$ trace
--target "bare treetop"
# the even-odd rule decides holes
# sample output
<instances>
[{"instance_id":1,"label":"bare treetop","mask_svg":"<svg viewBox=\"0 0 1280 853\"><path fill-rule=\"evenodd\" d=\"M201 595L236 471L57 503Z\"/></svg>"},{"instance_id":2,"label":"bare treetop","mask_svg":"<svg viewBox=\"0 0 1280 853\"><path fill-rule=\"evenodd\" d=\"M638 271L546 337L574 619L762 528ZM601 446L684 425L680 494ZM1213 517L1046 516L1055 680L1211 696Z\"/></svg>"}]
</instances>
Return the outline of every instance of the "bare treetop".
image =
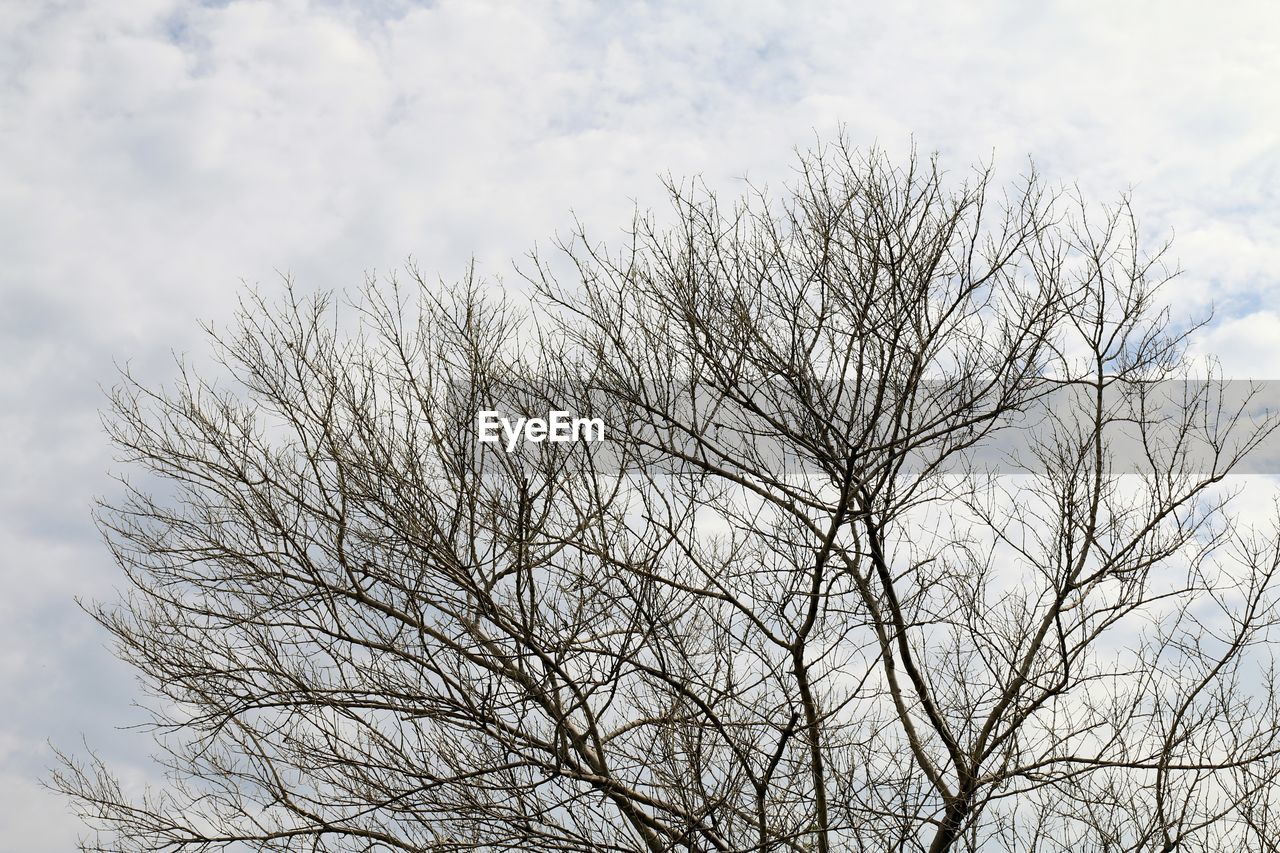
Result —
<instances>
[{"instance_id":1,"label":"bare treetop","mask_svg":"<svg viewBox=\"0 0 1280 853\"><path fill-rule=\"evenodd\" d=\"M1276 427L1224 402L1212 380L1188 381L1178 406L1152 418L1152 383L1184 377L1185 328L1162 309L1163 246L1147 247L1127 200L1105 207L1045 187L1033 173L1001 189L986 170L955 180L931 160L860 154L840 142L800 156L794 183L777 197L754 191L726 206L698 184L669 184L674 225L638 214L625 246L601 246L579 230L557 246L570 274L535 254L524 271L541 299L527 311L495 298L474 272L453 288L419 276L368 282L356 302L357 329L337 324L332 299L246 297L237 326L214 337L231 382L182 372L173 391L152 391L124 376L107 422L131 477L99 518L131 593L92 610L146 682L170 783L146 794L125 790L100 762L67 756L51 783L71 796L93 831L84 850L1115 851L1275 849L1280 817L1273 809L1280 721L1270 644L1276 633L1277 534L1240 526L1223 479ZM601 420L604 442L526 442L514 449L477 439L479 412L539 417L555 410ZM962 466L1053 394L1045 427L993 476ZM1139 435L1122 461L1114 453L1122 427Z\"/></svg>"}]
</instances>

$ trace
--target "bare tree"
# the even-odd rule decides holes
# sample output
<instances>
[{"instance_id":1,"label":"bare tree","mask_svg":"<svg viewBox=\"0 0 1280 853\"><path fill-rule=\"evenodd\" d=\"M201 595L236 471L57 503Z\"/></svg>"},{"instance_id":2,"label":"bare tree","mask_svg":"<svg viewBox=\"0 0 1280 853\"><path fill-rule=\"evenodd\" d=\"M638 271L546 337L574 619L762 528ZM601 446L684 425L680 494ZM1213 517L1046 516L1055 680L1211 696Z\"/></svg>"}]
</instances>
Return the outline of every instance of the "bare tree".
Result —
<instances>
[{"instance_id":1,"label":"bare tree","mask_svg":"<svg viewBox=\"0 0 1280 853\"><path fill-rule=\"evenodd\" d=\"M801 156L794 182L781 197L754 191L726 207L702 186L670 184L671 216L638 216L622 249L592 243L581 230L558 244L559 265L534 254L524 272L540 297L527 309L497 299L473 273L457 286L370 280L345 327L330 298L246 299L237 327L214 336L230 385L182 372L175 390L151 391L126 376L113 397L112 435L138 480L99 518L132 594L93 612L146 682L171 782L158 791L128 792L98 760L65 756L52 784L70 795L94 831L84 850L1036 851L1277 850L1280 814L1270 783L1280 759L1280 715L1271 646L1277 626L1277 535L1240 525L1225 478L1275 426L1222 395L1220 383L1185 380L1185 338L1161 306L1163 246L1147 253L1127 202L1099 208L1027 176L996 195L989 170L955 182L930 161L857 154L839 142ZM476 441L478 411L544 414L552 408L592 414L609 425L606 443L527 443L513 450ZM1172 379L1181 396L1157 405Z\"/></svg>"}]
</instances>

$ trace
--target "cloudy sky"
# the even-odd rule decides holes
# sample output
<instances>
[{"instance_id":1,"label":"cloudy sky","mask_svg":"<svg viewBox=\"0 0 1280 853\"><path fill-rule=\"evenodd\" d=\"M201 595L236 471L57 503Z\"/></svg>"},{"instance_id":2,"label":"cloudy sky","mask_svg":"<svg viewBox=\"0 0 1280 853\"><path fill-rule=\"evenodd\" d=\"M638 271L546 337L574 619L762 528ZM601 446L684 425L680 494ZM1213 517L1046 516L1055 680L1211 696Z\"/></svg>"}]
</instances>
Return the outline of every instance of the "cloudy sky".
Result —
<instances>
[{"instance_id":1,"label":"cloudy sky","mask_svg":"<svg viewBox=\"0 0 1280 853\"><path fill-rule=\"evenodd\" d=\"M38 786L51 761L48 742L78 748L82 737L134 779L148 776L146 735L117 728L139 720L133 682L73 598L108 598L118 579L88 516L93 496L111 493L111 454L97 424L103 386L113 382L113 361L129 361L146 379L164 379L172 351L200 352L199 322L226 318L242 280L272 286L286 272L308 288L341 288L414 257L422 268L456 279L472 255L486 274L510 273L511 261L580 217L599 235L617 233L634 205L661 204L660 174L699 175L725 191L786 178L791 148L844 125L856 144L937 150L955 171L991 157L1015 169L1030 155L1052 181L1076 182L1094 199L1131 189L1150 235L1175 235L1173 254L1187 270L1171 295L1187 313L1215 304L1218 318L1196 345L1219 354L1231 376L1280 379L1280 17L1269 4L967 2L962 4L714 3L260 2L0 0L0 535L0 850L36 853L71 850L78 828L61 801Z\"/></svg>"}]
</instances>

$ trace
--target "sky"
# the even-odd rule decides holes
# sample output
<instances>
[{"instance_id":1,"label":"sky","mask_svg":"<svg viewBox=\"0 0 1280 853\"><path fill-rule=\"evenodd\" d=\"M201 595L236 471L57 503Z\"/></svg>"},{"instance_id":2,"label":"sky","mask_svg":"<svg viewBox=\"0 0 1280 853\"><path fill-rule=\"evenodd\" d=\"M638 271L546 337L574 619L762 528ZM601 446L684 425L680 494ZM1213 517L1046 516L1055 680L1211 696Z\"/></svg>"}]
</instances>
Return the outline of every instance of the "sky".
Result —
<instances>
[{"instance_id":1,"label":"sky","mask_svg":"<svg viewBox=\"0 0 1280 853\"><path fill-rule=\"evenodd\" d=\"M795 149L842 128L856 146L933 151L956 173L989 159L1016 173L1031 157L1044 176L1105 201L1131 189L1144 230L1155 240L1173 235L1172 255L1186 271L1168 291L1174 311L1216 317L1193 343L1237 378L1280 379L1280 16L1269 3L828 3L346 2L0 0L0 584L0 852L47 853L72 849L80 827L63 802L38 784L52 762L50 746L96 749L130 780L150 777L147 735L120 727L141 721L136 684L75 601L110 599L121 581L89 517L94 497L113 494L114 463L97 414L120 362L153 383L172 375L172 353L203 351L200 323L227 320L245 282L275 288L286 274L308 289L354 288L368 272L397 270L411 257L426 272L457 280L471 259L496 282L516 280L511 263L580 220L604 239L621 233L634 208L663 204L661 175L698 176L725 194L786 180Z\"/></svg>"}]
</instances>

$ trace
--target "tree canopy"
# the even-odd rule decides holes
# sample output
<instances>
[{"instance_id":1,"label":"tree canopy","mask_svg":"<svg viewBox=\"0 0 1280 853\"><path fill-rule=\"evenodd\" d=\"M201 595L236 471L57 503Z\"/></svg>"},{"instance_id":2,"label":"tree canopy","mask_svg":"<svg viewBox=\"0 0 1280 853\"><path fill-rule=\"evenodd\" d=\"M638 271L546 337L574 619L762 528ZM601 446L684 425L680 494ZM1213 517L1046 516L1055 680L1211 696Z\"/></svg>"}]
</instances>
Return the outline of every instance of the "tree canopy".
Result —
<instances>
[{"instance_id":1,"label":"tree canopy","mask_svg":"<svg viewBox=\"0 0 1280 853\"><path fill-rule=\"evenodd\" d=\"M92 829L84 850L531 851L1118 851L1275 849L1280 712L1275 674L1277 531L1242 525L1225 479L1276 425L1225 402L1212 379L1188 379L1185 325L1164 308L1165 245L1148 245L1127 200L1103 206L1046 186L1034 172L998 186L989 169L954 178L933 159L857 152L839 140L799 155L793 180L779 193L752 190L726 204L700 183L669 183L670 211L637 215L624 240L602 245L580 229L522 264L527 304L473 272L449 287L417 272L369 281L355 297L247 294L235 325L212 336L224 372L215 378L184 367L172 388L152 389L123 375L107 419L127 476L98 517L129 593L91 609L146 684L169 782L151 792L128 791L100 761L67 755L51 783L70 795ZM556 409L601 419L605 442L479 443L479 411L538 417ZM1174 380L1182 395L1151 417L1154 389Z\"/></svg>"}]
</instances>

